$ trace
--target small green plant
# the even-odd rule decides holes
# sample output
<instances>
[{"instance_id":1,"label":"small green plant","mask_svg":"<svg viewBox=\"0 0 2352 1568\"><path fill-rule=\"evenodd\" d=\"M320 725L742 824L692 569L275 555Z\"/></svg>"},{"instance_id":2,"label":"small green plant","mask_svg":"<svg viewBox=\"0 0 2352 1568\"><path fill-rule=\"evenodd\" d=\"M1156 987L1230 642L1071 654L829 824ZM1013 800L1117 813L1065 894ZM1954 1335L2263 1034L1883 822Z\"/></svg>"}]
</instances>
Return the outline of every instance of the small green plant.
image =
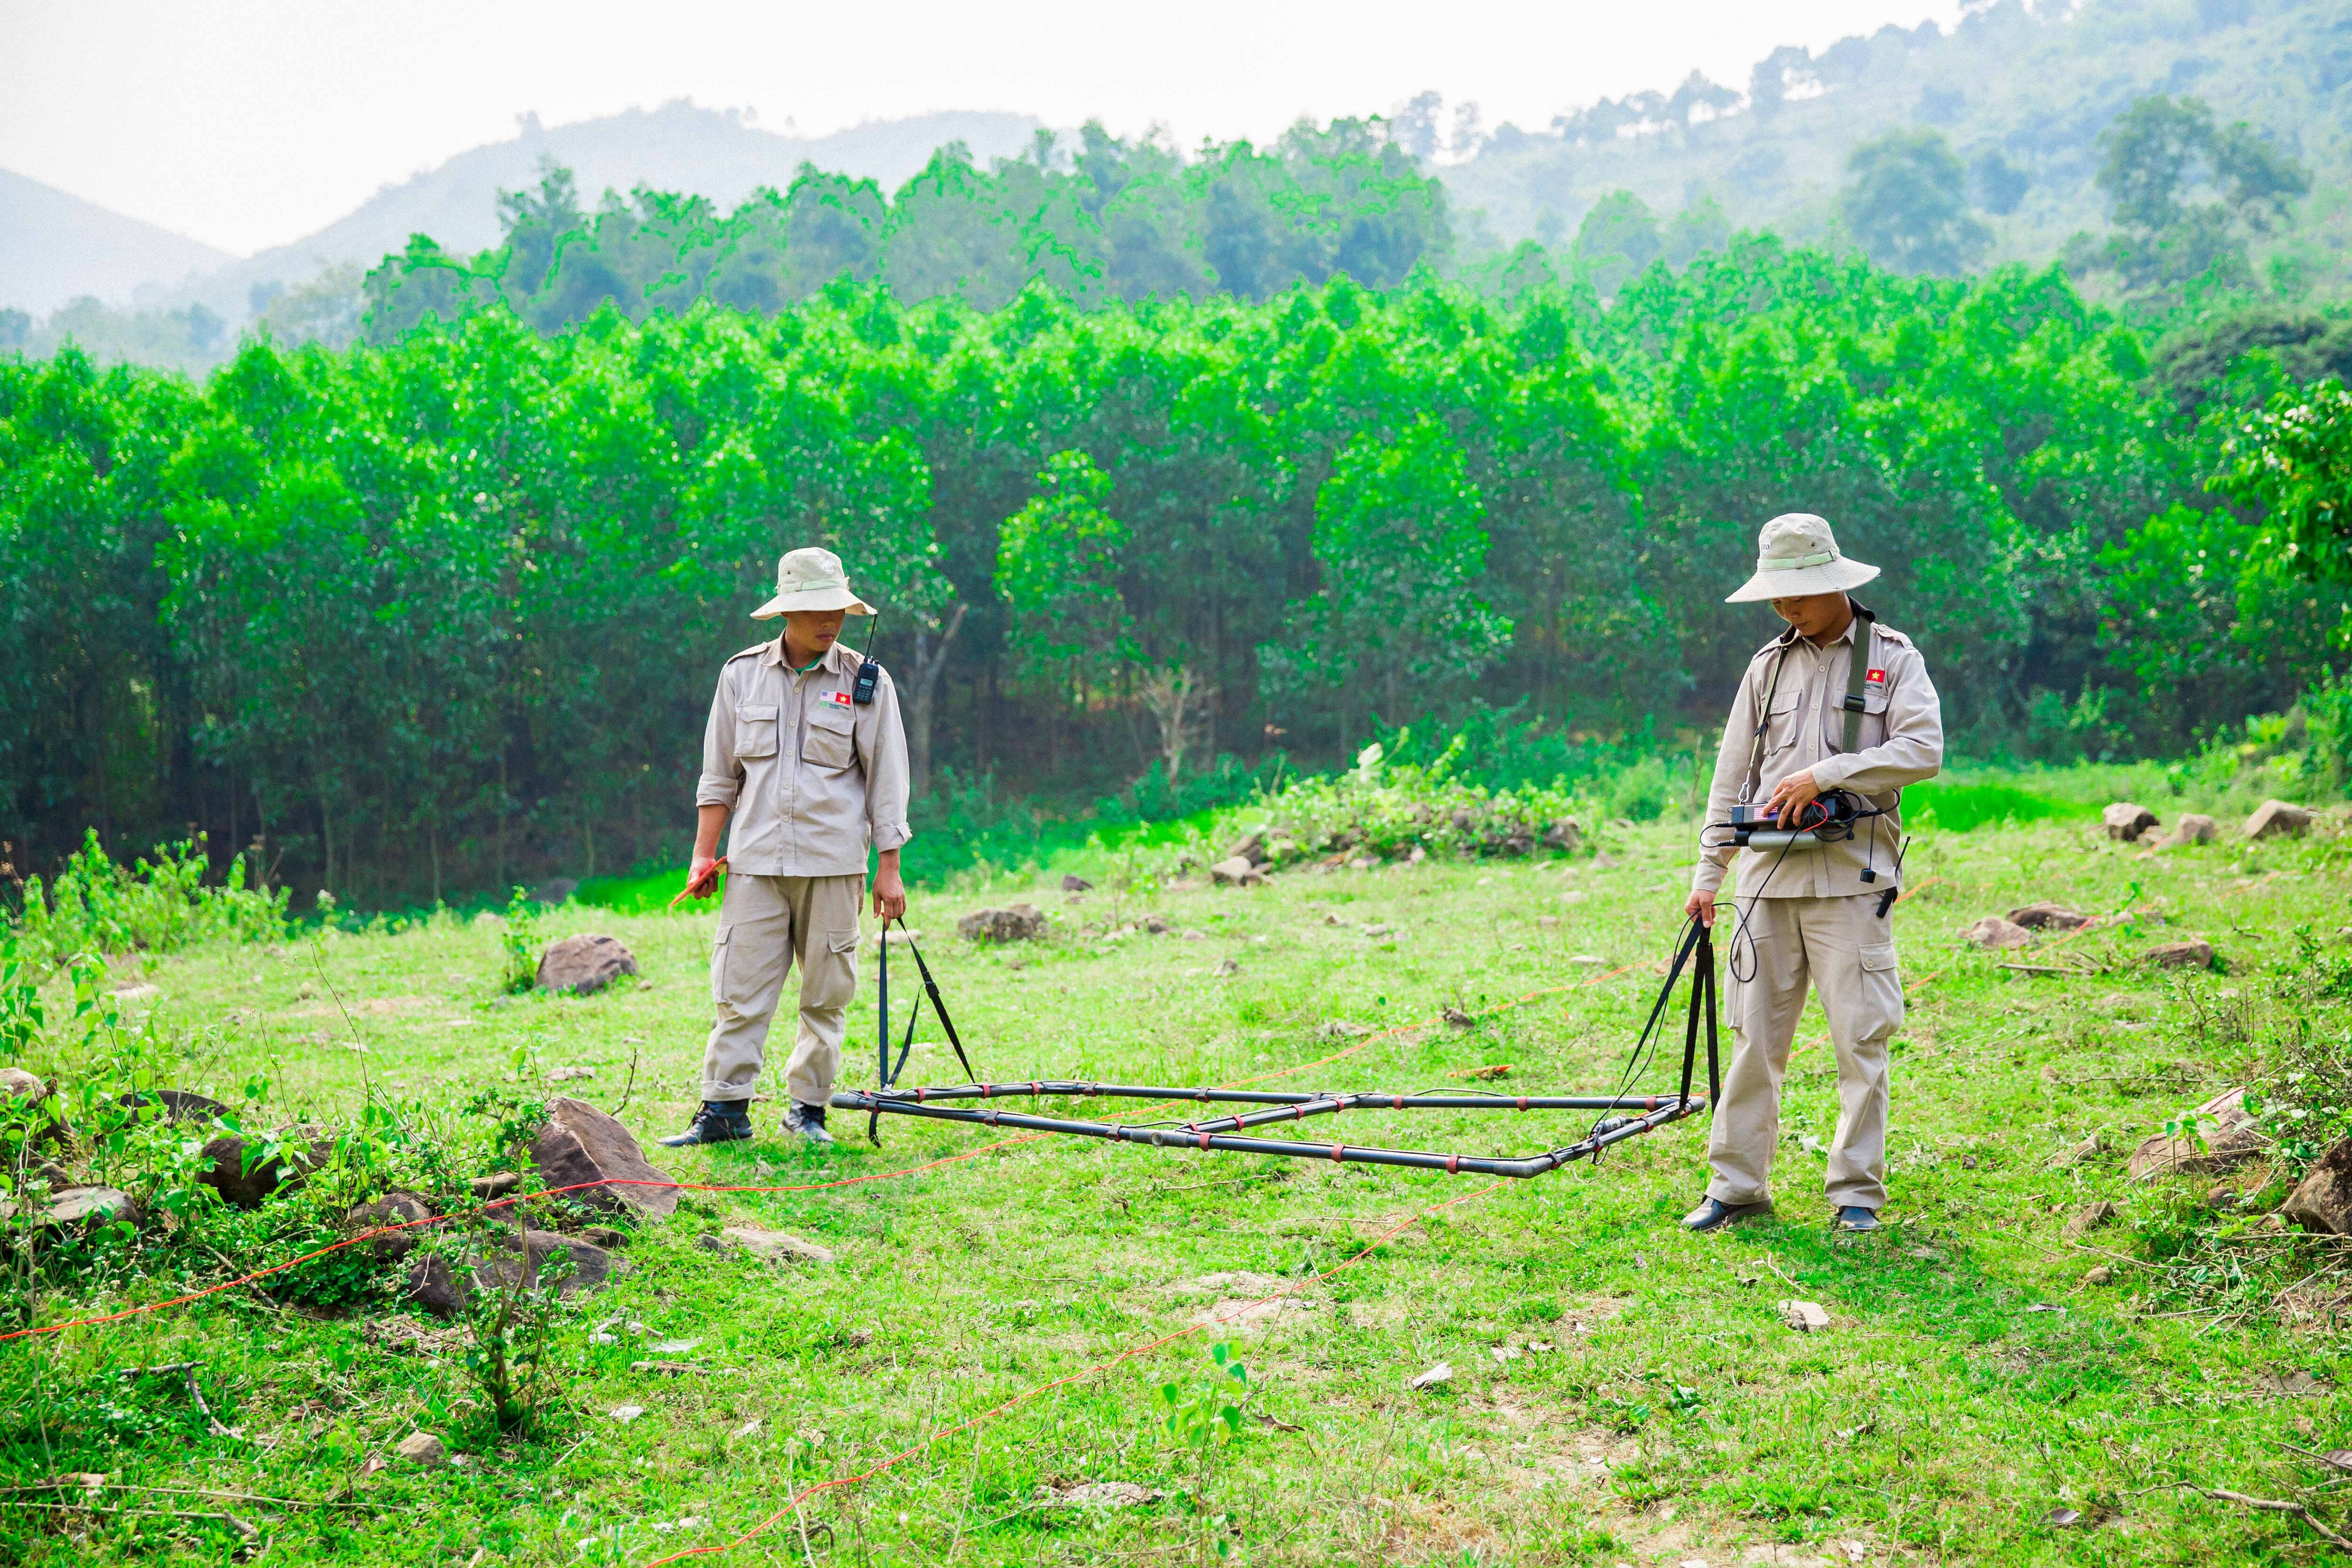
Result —
<instances>
[{"instance_id":1,"label":"small green plant","mask_svg":"<svg viewBox=\"0 0 2352 1568\"><path fill-rule=\"evenodd\" d=\"M525 889L515 885L505 916L501 935L504 962L501 989L509 994L529 993L536 986L539 938L536 904L529 898Z\"/></svg>"},{"instance_id":2,"label":"small green plant","mask_svg":"<svg viewBox=\"0 0 2352 1568\"><path fill-rule=\"evenodd\" d=\"M1646 1400L1603 1395L1595 1401L1595 1409L1617 1430L1628 1433L1638 1430L1648 1423L1654 1413L1654 1408Z\"/></svg>"},{"instance_id":3,"label":"small green plant","mask_svg":"<svg viewBox=\"0 0 2352 1568\"><path fill-rule=\"evenodd\" d=\"M529 1435L539 1428L550 1390L547 1383L557 1331L572 1314L559 1295L561 1283L572 1270L568 1255L534 1253L522 1225L505 1225L476 1215L469 1223L426 1245L449 1273L461 1300L460 1313L470 1338L463 1363L489 1411L493 1426L501 1434Z\"/></svg>"},{"instance_id":4,"label":"small green plant","mask_svg":"<svg viewBox=\"0 0 2352 1568\"><path fill-rule=\"evenodd\" d=\"M21 1060L42 1033L46 1019L32 963L21 953L19 942L13 933L0 932L0 1056L11 1063Z\"/></svg>"},{"instance_id":5,"label":"small green plant","mask_svg":"<svg viewBox=\"0 0 2352 1568\"><path fill-rule=\"evenodd\" d=\"M1193 1500L1197 1510L1207 1512L1206 1496L1215 1449L1239 1436L1244 1421L1242 1405L1249 1394L1245 1366L1232 1357L1230 1347L1223 1342L1212 1345L1207 1355L1212 1365L1189 1381L1169 1381L1156 1392L1162 1412L1160 1425L1172 1444L1192 1453L1194 1474Z\"/></svg>"}]
</instances>

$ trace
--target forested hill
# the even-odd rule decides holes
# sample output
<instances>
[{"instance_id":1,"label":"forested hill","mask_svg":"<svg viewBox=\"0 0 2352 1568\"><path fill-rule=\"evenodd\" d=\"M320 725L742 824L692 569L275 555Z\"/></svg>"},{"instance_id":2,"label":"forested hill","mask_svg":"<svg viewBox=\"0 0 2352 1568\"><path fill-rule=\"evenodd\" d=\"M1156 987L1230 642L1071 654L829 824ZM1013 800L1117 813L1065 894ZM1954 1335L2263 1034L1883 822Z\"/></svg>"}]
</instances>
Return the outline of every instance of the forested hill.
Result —
<instances>
[{"instance_id":1,"label":"forested hill","mask_svg":"<svg viewBox=\"0 0 2352 1568\"><path fill-rule=\"evenodd\" d=\"M1042 133L1030 158L999 160L986 171L959 144L942 150L888 202L878 184L804 167L784 191L762 190L728 214L700 197L643 190L584 209L568 170L549 169L536 188L502 197L503 244L476 256L454 254L422 234L366 279L366 335L385 342L431 316L448 321L495 300L546 331L585 319L608 302L630 317L680 310L699 299L764 312L810 296L830 280L878 281L908 304L945 295L992 310L1034 281L1082 306L1220 291L1255 300L1339 273L1380 289L1447 260L1451 238L1443 187L1370 124L1342 120L1321 131L1300 127L1263 151L1244 142L1208 146L1186 160L1155 141L1126 142L1089 124L1067 158Z\"/></svg>"},{"instance_id":2,"label":"forested hill","mask_svg":"<svg viewBox=\"0 0 2352 1568\"><path fill-rule=\"evenodd\" d=\"M2225 123L2244 121L2317 175L2311 208L2285 251L2320 276L2352 276L2352 6L2330 0L1999 0L1979 5L1949 33L1931 23L1846 38L1817 54L1789 47L1757 63L1746 82L1713 83L1700 76L1561 115L1545 126L1472 129L1475 119L1426 98L1397 118L1399 134L1417 153L1452 160L1444 174L1460 210L1481 214L1489 242L1566 243L1595 205L1612 191L1631 191L1665 224L1687 211L1708 226L1767 227L1806 243L1850 238L1840 202L1855 149L1893 131L1939 133L1968 172L1969 202L1990 232L1982 263L2057 257L2074 234L2105 227L2109 200L2094 182L2103 158L2099 138L2137 98L2193 93Z\"/></svg>"},{"instance_id":3,"label":"forested hill","mask_svg":"<svg viewBox=\"0 0 2352 1568\"><path fill-rule=\"evenodd\" d=\"M117 846L201 822L221 848L265 832L286 875L378 904L634 862L674 839L689 803L713 670L751 641L779 550L821 538L888 614L877 647L904 694L928 812L980 779L1057 798L1192 777L1216 756L1328 763L1389 726L1544 722L1545 774L1597 732L1640 748L1706 729L1772 617L1720 598L1748 573L1757 523L1790 509L1828 514L1852 553L1887 568L1870 602L1930 653L1956 748L1975 755L2168 754L2330 678L2347 607L2341 534L2352 404L2266 355L2155 377L2138 339L2049 268L1935 280L1758 237L1630 282L1606 305L1581 286L1528 288L1507 308L1442 281L1373 292L1343 277L1255 304L1221 294L1085 307L1034 284L994 312L840 278L770 313L701 302L635 321L605 304L568 330L543 333L497 302L343 353L254 342L202 386L164 373L0 355L0 835L34 866L54 865L92 824Z\"/></svg>"}]
</instances>

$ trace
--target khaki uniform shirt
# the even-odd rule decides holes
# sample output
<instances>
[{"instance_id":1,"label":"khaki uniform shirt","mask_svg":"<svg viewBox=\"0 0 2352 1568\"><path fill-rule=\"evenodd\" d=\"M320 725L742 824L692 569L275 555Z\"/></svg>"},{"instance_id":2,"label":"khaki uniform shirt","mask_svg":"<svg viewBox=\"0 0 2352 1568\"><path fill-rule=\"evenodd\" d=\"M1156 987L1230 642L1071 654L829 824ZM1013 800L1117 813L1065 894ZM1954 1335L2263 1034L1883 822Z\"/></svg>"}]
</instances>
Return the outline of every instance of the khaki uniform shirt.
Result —
<instances>
[{"instance_id":1,"label":"khaki uniform shirt","mask_svg":"<svg viewBox=\"0 0 2352 1568\"><path fill-rule=\"evenodd\" d=\"M1693 884L1694 891L1718 891L1735 854L1738 855L1738 890L1741 896L1832 897L1882 891L1895 885L1895 852L1900 845L1899 791L1939 772L1943 745L1939 700L1918 651L1903 633L1875 625L1866 670L1884 674L1867 680L1856 751L1842 752L1852 636L1862 624L1857 616L1839 637L1820 648L1790 631L1757 652L1741 680L1720 745ZM1762 850L1734 850L1727 825L1744 785L1759 722L1764 726L1761 770L1753 802L1760 806L1781 779L1810 768L1822 792L1845 788L1887 814L1858 822L1849 840ZM1875 882L1860 879L1865 866L1875 866ZM1785 662L1774 681L1773 667L1786 647ZM1770 687L1769 714L1761 712Z\"/></svg>"},{"instance_id":2,"label":"khaki uniform shirt","mask_svg":"<svg viewBox=\"0 0 2352 1568\"><path fill-rule=\"evenodd\" d=\"M865 874L869 846L884 851L898 848L913 837L907 822L909 779L907 746L893 681L883 672L871 705L856 706L852 691L862 656L837 642L808 673L786 668L782 637L733 656L722 668L708 724L697 804L732 809L727 859L730 873L803 878Z\"/></svg>"}]
</instances>

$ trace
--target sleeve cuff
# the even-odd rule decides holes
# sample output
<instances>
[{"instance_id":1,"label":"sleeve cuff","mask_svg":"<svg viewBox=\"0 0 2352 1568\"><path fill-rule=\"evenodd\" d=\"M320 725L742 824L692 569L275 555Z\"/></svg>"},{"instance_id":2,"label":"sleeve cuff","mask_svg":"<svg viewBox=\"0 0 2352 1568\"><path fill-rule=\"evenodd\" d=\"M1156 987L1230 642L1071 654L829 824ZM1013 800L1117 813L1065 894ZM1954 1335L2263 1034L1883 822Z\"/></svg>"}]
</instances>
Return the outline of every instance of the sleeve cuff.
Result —
<instances>
[{"instance_id":1,"label":"sleeve cuff","mask_svg":"<svg viewBox=\"0 0 2352 1568\"><path fill-rule=\"evenodd\" d=\"M903 823L877 824L871 827L872 843L878 853L899 849L914 837L912 829Z\"/></svg>"},{"instance_id":2,"label":"sleeve cuff","mask_svg":"<svg viewBox=\"0 0 2352 1568\"><path fill-rule=\"evenodd\" d=\"M696 798L698 807L708 805L722 806L732 810L738 803L741 781L730 777L722 777L705 774L699 778Z\"/></svg>"},{"instance_id":3,"label":"sleeve cuff","mask_svg":"<svg viewBox=\"0 0 2352 1568\"><path fill-rule=\"evenodd\" d=\"M1839 756L1826 759L1813 765L1811 771L1816 786L1822 792L1845 787L1845 780L1851 776L1852 769L1843 765L1850 761L1850 757Z\"/></svg>"}]
</instances>

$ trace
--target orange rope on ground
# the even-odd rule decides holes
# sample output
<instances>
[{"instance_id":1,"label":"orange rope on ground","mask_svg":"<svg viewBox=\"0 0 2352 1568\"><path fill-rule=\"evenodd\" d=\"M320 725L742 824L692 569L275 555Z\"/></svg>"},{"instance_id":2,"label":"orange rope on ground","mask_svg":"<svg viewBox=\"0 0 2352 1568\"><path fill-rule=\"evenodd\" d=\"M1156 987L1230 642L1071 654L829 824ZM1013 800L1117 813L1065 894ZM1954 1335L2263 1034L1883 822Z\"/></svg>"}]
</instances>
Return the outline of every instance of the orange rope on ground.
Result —
<instances>
[{"instance_id":1,"label":"orange rope on ground","mask_svg":"<svg viewBox=\"0 0 2352 1568\"><path fill-rule=\"evenodd\" d=\"M893 1171L872 1173L820 1183L782 1185L646 1182L614 1178L547 1189L495 1201L484 1206L487 1211L602 1186L640 1186L694 1192L781 1194L829 1190L913 1174L966 1162L988 1152L1047 1140L1054 1134L1030 1133L996 1141L968 1151ZM201 1300L260 1280L364 1242L408 1229L444 1224L457 1215L436 1215L373 1227L299 1257L181 1296L110 1313L0 1333L0 1344L24 1337L56 1334L73 1329L108 1325ZM1340 1051L1305 1064L1219 1085L1233 1088L1298 1072L1346 1058L1381 1038L1442 1023L1442 1016L1380 1031ZM1540 996L1582 988L1627 971L1630 965L1570 986L1550 987L1529 993L1486 1011L1485 1016L1523 1005Z\"/></svg>"},{"instance_id":2,"label":"orange rope on ground","mask_svg":"<svg viewBox=\"0 0 2352 1568\"><path fill-rule=\"evenodd\" d=\"M1905 889L1896 895L1895 903L1899 904L1917 892L1945 880L1942 876L1930 876L1917 883Z\"/></svg>"},{"instance_id":3,"label":"orange rope on ground","mask_svg":"<svg viewBox=\"0 0 2352 1568\"><path fill-rule=\"evenodd\" d=\"M927 1451L937 1442L968 1430L1064 1385L1109 1371L1124 1362L1237 1317L1256 1307L1297 1293L1293 1290L1279 1290L1230 1309L1216 1318L1136 1344L1097 1364L1034 1387L961 1422L937 1429L922 1442L895 1452L862 1471L810 1485L793 1494L786 1504L733 1540L719 1544L684 1549L645 1564L643 1568L660 1568L693 1556L720 1553L748 1543L793 1515L804 1501L823 1492L855 1486ZM1357 1254L1310 1277L1313 1281L1322 1281L1359 1263L1379 1246L1440 1210L1488 1194L1506 1184L1499 1181L1423 1209L1367 1243Z\"/></svg>"}]
</instances>

